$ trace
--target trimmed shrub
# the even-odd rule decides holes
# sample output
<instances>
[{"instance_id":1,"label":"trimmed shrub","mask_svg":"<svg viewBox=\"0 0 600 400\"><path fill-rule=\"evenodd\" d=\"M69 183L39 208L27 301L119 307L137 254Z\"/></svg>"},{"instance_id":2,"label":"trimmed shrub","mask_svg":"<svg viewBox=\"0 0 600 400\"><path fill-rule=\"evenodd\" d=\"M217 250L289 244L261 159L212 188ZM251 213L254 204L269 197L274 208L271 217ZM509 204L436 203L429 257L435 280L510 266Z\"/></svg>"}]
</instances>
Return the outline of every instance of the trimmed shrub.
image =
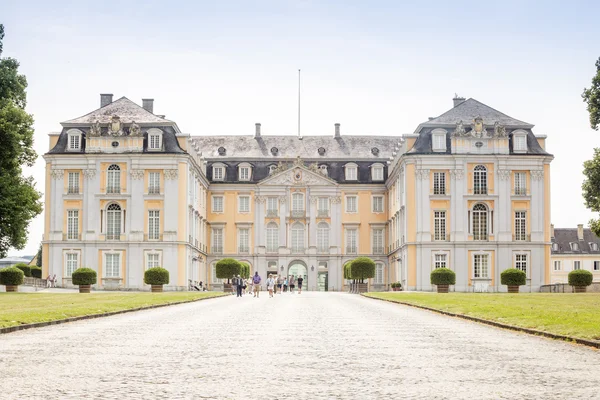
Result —
<instances>
[{"instance_id":1,"label":"trimmed shrub","mask_svg":"<svg viewBox=\"0 0 600 400\"><path fill-rule=\"evenodd\" d=\"M240 274L242 266L240 262L232 258L225 258L218 261L215 266L216 270L216 277L220 279L227 279L229 284L229 280L233 278L236 275Z\"/></svg>"},{"instance_id":2,"label":"trimmed shrub","mask_svg":"<svg viewBox=\"0 0 600 400\"><path fill-rule=\"evenodd\" d=\"M352 279L350 270L352 261L350 261L345 264L344 263L343 271L343 275L344 279Z\"/></svg>"},{"instance_id":3,"label":"trimmed shrub","mask_svg":"<svg viewBox=\"0 0 600 400\"><path fill-rule=\"evenodd\" d=\"M437 268L432 271L430 275L430 283L436 285L454 285L456 281L456 276L455 272L450 269L446 268Z\"/></svg>"},{"instance_id":4,"label":"trimmed shrub","mask_svg":"<svg viewBox=\"0 0 600 400\"><path fill-rule=\"evenodd\" d=\"M359 279L362 284L366 278L367 279L375 277L375 271L376 267L375 262L371 259L367 257L358 257L351 262L350 267L350 272L352 279Z\"/></svg>"},{"instance_id":5,"label":"trimmed shrub","mask_svg":"<svg viewBox=\"0 0 600 400\"><path fill-rule=\"evenodd\" d=\"M249 264L244 262L240 262L241 266L241 270L240 274L241 278L246 279L248 279L250 275L250 268Z\"/></svg>"},{"instance_id":6,"label":"trimmed shrub","mask_svg":"<svg viewBox=\"0 0 600 400\"><path fill-rule=\"evenodd\" d=\"M395 282L391 283L391 288L401 288L402 286L401 282Z\"/></svg>"},{"instance_id":7,"label":"trimmed shrub","mask_svg":"<svg viewBox=\"0 0 600 400\"><path fill-rule=\"evenodd\" d=\"M584 270L572 270L568 275L568 281L569 285L574 286L581 286L585 287L591 285L593 279L593 275L590 271Z\"/></svg>"},{"instance_id":8,"label":"trimmed shrub","mask_svg":"<svg viewBox=\"0 0 600 400\"><path fill-rule=\"evenodd\" d=\"M72 281L73 285L92 285L97 283L97 275L96 271L90 268L81 267L72 272Z\"/></svg>"},{"instance_id":9,"label":"trimmed shrub","mask_svg":"<svg viewBox=\"0 0 600 400\"><path fill-rule=\"evenodd\" d=\"M9 268L0 269L0 284L10 286L17 286L23 284L24 278L24 274L22 270L18 268L14 267L7 267Z\"/></svg>"},{"instance_id":10,"label":"trimmed shrub","mask_svg":"<svg viewBox=\"0 0 600 400\"><path fill-rule=\"evenodd\" d=\"M24 263L19 263L13 266L23 271L25 277L31 277L31 267L28 265Z\"/></svg>"},{"instance_id":11,"label":"trimmed shrub","mask_svg":"<svg viewBox=\"0 0 600 400\"><path fill-rule=\"evenodd\" d=\"M169 271L161 267L153 267L145 271L144 276L144 283L150 285L164 285L169 283Z\"/></svg>"},{"instance_id":12,"label":"trimmed shrub","mask_svg":"<svg viewBox=\"0 0 600 400\"><path fill-rule=\"evenodd\" d=\"M518 269L514 268L504 270L501 274L501 284L509 286L521 286L526 284L526 273Z\"/></svg>"},{"instance_id":13,"label":"trimmed shrub","mask_svg":"<svg viewBox=\"0 0 600 400\"><path fill-rule=\"evenodd\" d=\"M31 276L35 278L40 278L41 280L42 274L42 268L35 266L30 268L31 270Z\"/></svg>"}]
</instances>

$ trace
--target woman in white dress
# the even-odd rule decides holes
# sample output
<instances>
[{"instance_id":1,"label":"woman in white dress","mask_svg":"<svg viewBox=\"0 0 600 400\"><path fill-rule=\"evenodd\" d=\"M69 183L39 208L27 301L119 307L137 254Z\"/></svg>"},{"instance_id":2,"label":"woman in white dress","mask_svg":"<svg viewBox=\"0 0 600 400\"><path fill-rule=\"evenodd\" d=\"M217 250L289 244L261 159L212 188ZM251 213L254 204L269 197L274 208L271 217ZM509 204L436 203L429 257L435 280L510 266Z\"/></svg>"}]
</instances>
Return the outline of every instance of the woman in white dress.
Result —
<instances>
[{"instance_id":1,"label":"woman in white dress","mask_svg":"<svg viewBox=\"0 0 600 400\"><path fill-rule=\"evenodd\" d=\"M269 276L266 282L268 291L269 293L269 297L272 298L273 296L273 292L275 284L275 281L272 275L269 275Z\"/></svg>"}]
</instances>

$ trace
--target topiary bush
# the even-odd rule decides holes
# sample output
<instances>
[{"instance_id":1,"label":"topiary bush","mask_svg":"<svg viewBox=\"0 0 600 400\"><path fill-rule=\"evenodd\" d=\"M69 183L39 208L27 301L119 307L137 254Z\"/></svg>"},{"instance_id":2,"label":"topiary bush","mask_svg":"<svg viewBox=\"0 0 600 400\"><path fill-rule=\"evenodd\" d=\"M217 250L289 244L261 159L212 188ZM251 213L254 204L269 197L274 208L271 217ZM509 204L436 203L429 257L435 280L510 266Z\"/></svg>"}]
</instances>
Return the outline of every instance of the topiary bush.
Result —
<instances>
[{"instance_id":1,"label":"topiary bush","mask_svg":"<svg viewBox=\"0 0 600 400\"><path fill-rule=\"evenodd\" d=\"M244 279L248 279L250 275L250 267L248 263L244 262L240 262L241 266L240 276Z\"/></svg>"},{"instance_id":2,"label":"topiary bush","mask_svg":"<svg viewBox=\"0 0 600 400\"><path fill-rule=\"evenodd\" d=\"M227 279L229 284L229 280L233 278L236 275L240 274L242 266L238 261L232 258L225 258L218 261L215 266L216 270L216 277L220 279Z\"/></svg>"},{"instance_id":3,"label":"topiary bush","mask_svg":"<svg viewBox=\"0 0 600 400\"><path fill-rule=\"evenodd\" d=\"M40 278L41 280L42 274L42 268L35 266L34 266L30 268L31 270L31 276L35 278Z\"/></svg>"},{"instance_id":4,"label":"topiary bush","mask_svg":"<svg viewBox=\"0 0 600 400\"><path fill-rule=\"evenodd\" d=\"M153 267L145 271L144 276L144 283L157 286L161 285L165 285L169 283L169 271L161 267Z\"/></svg>"},{"instance_id":5,"label":"topiary bush","mask_svg":"<svg viewBox=\"0 0 600 400\"><path fill-rule=\"evenodd\" d=\"M364 283L364 279L367 279L375 277L375 271L376 267L375 262L371 259L367 257L359 257L350 262L350 273L353 279L360 280L360 283Z\"/></svg>"},{"instance_id":6,"label":"topiary bush","mask_svg":"<svg viewBox=\"0 0 600 400\"><path fill-rule=\"evenodd\" d=\"M13 266L8 268L0 269L0 284L10 286L18 286L23 284L24 278L24 274L22 270L18 268Z\"/></svg>"},{"instance_id":7,"label":"topiary bush","mask_svg":"<svg viewBox=\"0 0 600 400\"><path fill-rule=\"evenodd\" d=\"M23 271L25 277L31 277L31 267L28 265L24 263L19 263L14 266L22 271Z\"/></svg>"},{"instance_id":8,"label":"topiary bush","mask_svg":"<svg viewBox=\"0 0 600 400\"><path fill-rule=\"evenodd\" d=\"M526 284L526 273L521 270L514 268L504 270L501 274L501 284L509 286L521 286Z\"/></svg>"},{"instance_id":9,"label":"topiary bush","mask_svg":"<svg viewBox=\"0 0 600 400\"><path fill-rule=\"evenodd\" d=\"M351 269L350 271L352 261L350 261L345 264L344 263L343 271L343 275L344 279L348 279L348 280L352 279L351 273Z\"/></svg>"},{"instance_id":10,"label":"topiary bush","mask_svg":"<svg viewBox=\"0 0 600 400\"><path fill-rule=\"evenodd\" d=\"M573 286L584 287L590 286L593 280L593 275L590 271L584 270L572 270L568 275L568 281L569 285Z\"/></svg>"},{"instance_id":11,"label":"topiary bush","mask_svg":"<svg viewBox=\"0 0 600 400\"><path fill-rule=\"evenodd\" d=\"M81 267L72 272L72 281L73 285L93 285L97 283L97 272L90 268Z\"/></svg>"},{"instance_id":12,"label":"topiary bush","mask_svg":"<svg viewBox=\"0 0 600 400\"><path fill-rule=\"evenodd\" d=\"M446 268L437 268L432 271L430 275L430 280L431 284L438 285L454 285L456 281L456 276L455 272L450 269Z\"/></svg>"}]
</instances>

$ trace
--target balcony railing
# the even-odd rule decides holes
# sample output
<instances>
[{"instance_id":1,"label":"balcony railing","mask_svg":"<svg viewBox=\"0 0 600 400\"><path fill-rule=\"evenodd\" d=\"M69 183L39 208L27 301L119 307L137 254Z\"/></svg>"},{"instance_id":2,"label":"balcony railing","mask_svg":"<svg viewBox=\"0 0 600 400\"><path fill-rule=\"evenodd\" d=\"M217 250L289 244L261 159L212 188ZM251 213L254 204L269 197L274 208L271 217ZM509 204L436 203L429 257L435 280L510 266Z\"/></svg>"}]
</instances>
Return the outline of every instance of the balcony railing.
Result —
<instances>
[{"instance_id":1,"label":"balcony railing","mask_svg":"<svg viewBox=\"0 0 600 400\"><path fill-rule=\"evenodd\" d=\"M526 188L516 188L514 192L514 195L517 196L525 196L527 195L527 191Z\"/></svg>"},{"instance_id":2,"label":"balcony railing","mask_svg":"<svg viewBox=\"0 0 600 400\"><path fill-rule=\"evenodd\" d=\"M148 194L160 194L160 187L154 187L152 186L148 188Z\"/></svg>"},{"instance_id":3,"label":"balcony railing","mask_svg":"<svg viewBox=\"0 0 600 400\"><path fill-rule=\"evenodd\" d=\"M432 241L450 241L450 235L448 234L438 235L432 234Z\"/></svg>"},{"instance_id":4,"label":"balcony railing","mask_svg":"<svg viewBox=\"0 0 600 400\"><path fill-rule=\"evenodd\" d=\"M531 240L531 235L529 234L521 235L523 234L514 235L513 233L512 237L513 241L523 241L530 242Z\"/></svg>"},{"instance_id":5,"label":"balcony railing","mask_svg":"<svg viewBox=\"0 0 600 400\"><path fill-rule=\"evenodd\" d=\"M223 247L221 246L212 246L211 249L212 253L215 254L223 254Z\"/></svg>"},{"instance_id":6,"label":"balcony railing","mask_svg":"<svg viewBox=\"0 0 600 400\"><path fill-rule=\"evenodd\" d=\"M155 235L157 234L144 234L144 241L162 241L163 239L163 235L161 234Z\"/></svg>"},{"instance_id":7,"label":"balcony railing","mask_svg":"<svg viewBox=\"0 0 600 400\"><path fill-rule=\"evenodd\" d=\"M317 217L319 217L324 218L329 217L329 210L318 210L317 213Z\"/></svg>"},{"instance_id":8,"label":"balcony railing","mask_svg":"<svg viewBox=\"0 0 600 400\"><path fill-rule=\"evenodd\" d=\"M353 246L347 246L346 249L346 254L357 254L357 247Z\"/></svg>"},{"instance_id":9,"label":"balcony railing","mask_svg":"<svg viewBox=\"0 0 600 400\"><path fill-rule=\"evenodd\" d=\"M305 217L305 210L292 210L291 213L291 217L294 218L301 218Z\"/></svg>"},{"instance_id":10,"label":"balcony railing","mask_svg":"<svg viewBox=\"0 0 600 400\"><path fill-rule=\"evenodd\" d=\"M474 187L473 190L473 194L478 195L487 195L488 193L488 188L486 187Z\"/></svg>"},{"instance_id":11,"label":"balcony railing","mask_svg":"<svg viewBox=\"0 0 600 400\"><path fill-rule=\"evenodd\" d=\"M242 254L246 254L249 253L249 247L247 246L239 246L238 249L238 253Z\"/></svg>"},{"instance_id":12,"label":"balcony railing","mask_svg":"<svg viewBox=\"0 0 600 400\"><path fill-rule=\"evenodd\" d=\"M278 217L278 210L272 210L270 209L266 211L266 216L269 217Z\"/></svg>"},{"instance_id":13,"label":"balcony railing","mask_svg":"<svg viewBox=\"0 0 600 400\"><path fill-rule=\"evenodd\" d=\"M81 234L77 233L70 232L70 233L63 234L63 240L81 240Z\"/></svg>"},{"instance_id":14,"label":"balcony railing","mask_svg":"<svg viewBox=\"0 0 600 400\"><path fill-rule=\"evenodd\" d=\"M473 236L473 240L476 241L487 241L489 240L489 236L486 234L474 234Z\"/></svg>"},{"instance_id":15,"label":"balcony railing","mask_svg":"<svg viewBox=\"0 0 600 400\"><path fill-rule=\"evenodd\" d=\"M106 240L111 240L120 241L122 236L121 234L117 233L107 233L105 237L106 237Z\"/></svg>"},{"instance_id":16,"label":"balcony railing","mask_svg":"<svg viewBox=\"0 0 600 400\"><path fill-rule=\"evenodd\" d=\"M121 192L121 187L119 186L110 186L106 187L106 193L109 194L120 194Z\"/></svg>"},{"instance_id":17,"label":"balcony railing","mask_svg":"<svg viewBox=\"0 0 600 400\"><path fill-rule=\"evenodd\" d=\"M79 186L76 186L72 187L68 187L67 194L80 194L80 190Z\"/></svg>"},{"instance_id":18,"label":"balcony railing","mask_svg":"<svg viewBox=\"0 0 600 400\"><path fill-rule=\"evenodd\" d=\"M384 247L373 247L372 251L373 253L371 254L384 254Z\"/></svg>"}]
</instances>

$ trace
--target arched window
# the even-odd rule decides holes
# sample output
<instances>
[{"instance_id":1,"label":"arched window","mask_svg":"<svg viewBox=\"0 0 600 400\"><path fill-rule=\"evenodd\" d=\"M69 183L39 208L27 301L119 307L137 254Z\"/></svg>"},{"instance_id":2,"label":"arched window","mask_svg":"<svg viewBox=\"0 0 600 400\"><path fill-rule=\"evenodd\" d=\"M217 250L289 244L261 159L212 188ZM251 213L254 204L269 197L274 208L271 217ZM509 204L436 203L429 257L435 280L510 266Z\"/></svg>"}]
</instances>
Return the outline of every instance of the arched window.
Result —
<instances>
[{"instance_id":1,"label":"arched window","mask_svg":"<svg viewBox=\"0 0 600 400\"><path fill-rule=\"evenodd\" d=\"M121 207L117 204L113 203L107 207L107 231L106 238L110 240L119 240L121 231L122 211Z\"/></svg>"},{"instance_id":2,"label":"arched window","mask_svg":"<svg viewBox=\"0 0 600 400\"><path fill-rule=\"evenodd\" d=\"M473 237L474 240L479 240L483 241L488 240L488 211L487 207L483 204L476 204L473 208L473 217L472 219L473 223L472 227Z\"/></svg>"},{"instance_id":3,"label":"arched window","mask_svg":"<svg viewBox=\"0 0 600 400\"><path fill-rule=\"evenodd\" d=\"M292 252L304 252L304 226L301 222L297 222L292 225L291 234L291 238Z\"/></svg>"},{"instance_id":4,"label":"arched window","mask_svg":"<svg viewBox=\"0 0 600 400\"><path fill-rule=\"evenodd\" d=\"M266 240L267 252L277 252L279 245L278 238L279 240L278 225L272 221L271 223L267 224L266 231Z\"/></svg>"},{"instance_id":5,"label":"arched window","mask_svg":"<svg viewBox=\"0 0 600 400\"><path fill-rule=\"evenodd\" d=\"M487 194L487 168L483 165L477 165L474 169L473 182L474 194Z\"/></svg>"},{"instance_id":6,"label":"arched window","mask_svg":"<svg viewBox=\"0 0 600 400\"><path fill-rule=\"evenodd\" d=\"M107 174L107 193L120 193L120 183L121 171L118 165L113 164L108 167Z\"/></svg>"},{"instance_id":7,"label":"arched window","mask_svg":"<svg viewBox=\"0 0 600 400\"><path fill-rule=\"evenodd\" d=\"M323 253L329 253L329 225L325 222L320 222L317 226L317 251Z\"/></svg>"}]
</instances>

